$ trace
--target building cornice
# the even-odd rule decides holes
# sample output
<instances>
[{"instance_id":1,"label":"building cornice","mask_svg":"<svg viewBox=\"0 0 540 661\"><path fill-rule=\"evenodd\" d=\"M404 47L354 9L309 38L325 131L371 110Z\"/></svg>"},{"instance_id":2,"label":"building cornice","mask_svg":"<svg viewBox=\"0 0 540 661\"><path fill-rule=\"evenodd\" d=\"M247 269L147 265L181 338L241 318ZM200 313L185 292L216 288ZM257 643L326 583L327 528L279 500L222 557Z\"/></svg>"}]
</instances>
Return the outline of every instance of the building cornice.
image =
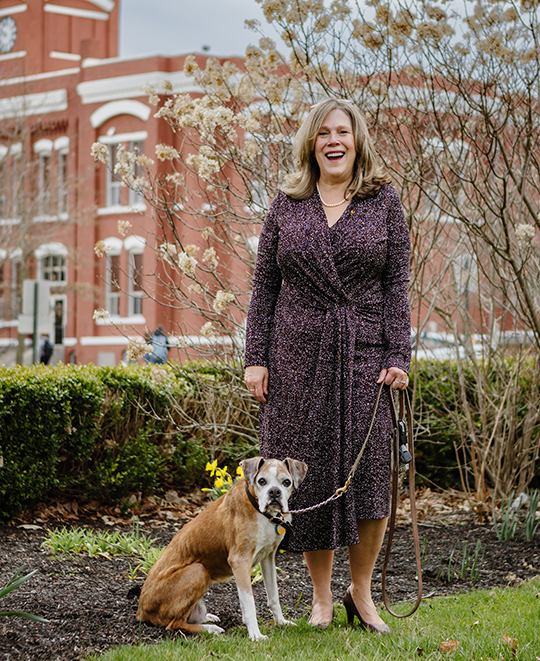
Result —
<instances>
[{"instance_id":1,"label":"building cornice","mask_svg":"<svg viewBox=\"0 0 540 661\"><path fill-rule=\"evenodd\" d=\"M18 117L26 117L34 115L45 115L48 113L67 110L68 105L66 88L42 93L31 94L0 99L0 119L4 119Z\"/></svg>"},{"instance_id":2,"label":"building cornice","mask_svg":"<svg viewBox=\"0 0 540 661\"><path fill-rule=\"evenodd\" d=\"M173 88L171 93L199 93L203 90L182 72L170 72L155 71L151 72L87 81L79 83L76 88L83 104L100 103L122 99L148 96L142 89L146 85L159 90L164 80L170 81Z\"/></svg>"}]
</instances>

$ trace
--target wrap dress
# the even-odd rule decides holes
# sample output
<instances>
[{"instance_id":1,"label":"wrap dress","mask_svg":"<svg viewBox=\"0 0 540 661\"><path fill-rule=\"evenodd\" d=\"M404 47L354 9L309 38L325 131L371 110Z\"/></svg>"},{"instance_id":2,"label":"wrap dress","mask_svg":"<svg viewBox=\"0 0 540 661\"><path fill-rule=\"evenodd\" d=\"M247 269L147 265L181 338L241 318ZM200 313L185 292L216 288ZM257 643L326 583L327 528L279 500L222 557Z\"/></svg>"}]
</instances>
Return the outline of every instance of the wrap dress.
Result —
<instances>
[{"instance_id":1,"label":"wrap dress","mask_svg":"<svg viewBox=\"0 0 540 661\"><path fill-rule=\"evenodd\" d=\"M289 501L292 511L323 502L344 484L366 435L377 391L376 381L382 368L398 367L408 372L411 353L410 314L408 291L410 256L409 233L399 196L391 186L385 184L376 195L364 199L354 198L335 225L330 228L317 191L309 199L297 201L279 191L268 212L260 237L247 324L245 365L266 366L269 371L267 402L259 407L261 456L283 459L288 456L308 463L307 478ZM316 510L293 516L294 539L288 541L290 551L333 549L358 543L356 520L385 518L389 514L390 486L390 454L392 427L389 398L383 395L373 430L353 482L345 496Z\"/></svg>"}]
</instances>

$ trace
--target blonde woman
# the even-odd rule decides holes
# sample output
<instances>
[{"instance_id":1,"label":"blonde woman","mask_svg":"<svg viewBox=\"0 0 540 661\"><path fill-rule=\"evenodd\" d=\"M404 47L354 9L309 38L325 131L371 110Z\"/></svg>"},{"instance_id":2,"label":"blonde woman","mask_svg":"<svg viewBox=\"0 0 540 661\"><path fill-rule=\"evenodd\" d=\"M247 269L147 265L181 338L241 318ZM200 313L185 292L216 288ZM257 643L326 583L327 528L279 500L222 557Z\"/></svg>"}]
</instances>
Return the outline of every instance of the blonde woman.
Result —
<instances>
[{"instance_id":1,"label":"blonde woman","mask_svg":"<svg viewBox=\"0 0 540 661\"><path fill-rule=\"evenodd\" d=\"M343 485L366 435L378 385L383 381L395 389L407 388L411 346L408 292L410 249L409 233L399 198L379 162L364 119L354 103L338 99L326 99L312 108L293 143L296 168L272 203L261 233L247 325L245 382L260 404L260 439L262 456L281 458L288 456L307 462L309 470L305 481L291 504L291 509L305 508L325 500ZM343 600L351 624L356 616L364 628L381 633L391 632L378 613L371 596L372 572L383 541L389 509L391 421L388 398L382 398L374 429L350 489L344 497L320 508L294 517L294 536L288 547L304 554L313 584L313 603L310 624L326 628L334 616L331 580L334 548L348 546L352 582Z\"/></svg>"}]
</instances>

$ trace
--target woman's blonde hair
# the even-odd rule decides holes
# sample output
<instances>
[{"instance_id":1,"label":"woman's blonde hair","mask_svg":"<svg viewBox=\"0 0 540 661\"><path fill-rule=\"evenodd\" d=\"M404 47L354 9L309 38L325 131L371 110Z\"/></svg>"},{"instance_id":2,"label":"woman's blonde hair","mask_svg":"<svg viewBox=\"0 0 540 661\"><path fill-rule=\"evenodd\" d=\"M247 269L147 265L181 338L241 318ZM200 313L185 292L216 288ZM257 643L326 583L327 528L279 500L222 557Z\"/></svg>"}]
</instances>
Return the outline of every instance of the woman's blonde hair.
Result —
<instances>
[{"instance_id":1,"label":"woman's blonde hair","mask_svg":"<svg viewBox=\"0 0 540 661\"><path fill-rule=\"evenodd\" d=\"M365 119L354 103L343 99L328 98L313 106L297 133L293 145L295 171L285 177L285 184L282 188L283 192L294 199L301 200L309 198L314 193L320 174L320 170L315 157L315 145L318 133L327 114L336 109L343 111L350 118L356 147L356 158L353 170L353 176L348 191L350 199L355 196L363 198L375 195L383 185L391 181L380 162L369 133Z\"/></svg>"}]
</instances>

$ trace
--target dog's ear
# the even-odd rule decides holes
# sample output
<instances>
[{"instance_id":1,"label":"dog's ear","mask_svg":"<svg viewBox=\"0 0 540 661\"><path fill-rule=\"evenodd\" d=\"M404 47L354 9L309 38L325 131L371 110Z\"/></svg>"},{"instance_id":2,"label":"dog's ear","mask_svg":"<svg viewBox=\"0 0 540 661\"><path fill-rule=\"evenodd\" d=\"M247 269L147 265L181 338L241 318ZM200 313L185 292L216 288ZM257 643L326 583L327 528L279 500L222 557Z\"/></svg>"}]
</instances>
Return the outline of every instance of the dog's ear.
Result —
<instances>
[{"instance_id":1,"label":"dog's ear","mask_svg":"<svg viewBox=\"0 0 540 661\"><path fill-rule=\"evenodd\" d=\"M243 460L239 463L242 469L246 480L250 486L253 486L255 478L265 461L263 457L257 456L259 457L255 457Z\"/></svg>"},{"instance_id":2,"label":"dog's ear","mask_svg":"<svg viewBox=\"0 0 540 661\"><path fill-rule=\"evenodd\" d=\"M306 475L308 468L307 464L304 462L290 458L286 458L284 461L293 480L293 485L296 490L299 487L303 481Z\"/></svg>"}]
</instances>

